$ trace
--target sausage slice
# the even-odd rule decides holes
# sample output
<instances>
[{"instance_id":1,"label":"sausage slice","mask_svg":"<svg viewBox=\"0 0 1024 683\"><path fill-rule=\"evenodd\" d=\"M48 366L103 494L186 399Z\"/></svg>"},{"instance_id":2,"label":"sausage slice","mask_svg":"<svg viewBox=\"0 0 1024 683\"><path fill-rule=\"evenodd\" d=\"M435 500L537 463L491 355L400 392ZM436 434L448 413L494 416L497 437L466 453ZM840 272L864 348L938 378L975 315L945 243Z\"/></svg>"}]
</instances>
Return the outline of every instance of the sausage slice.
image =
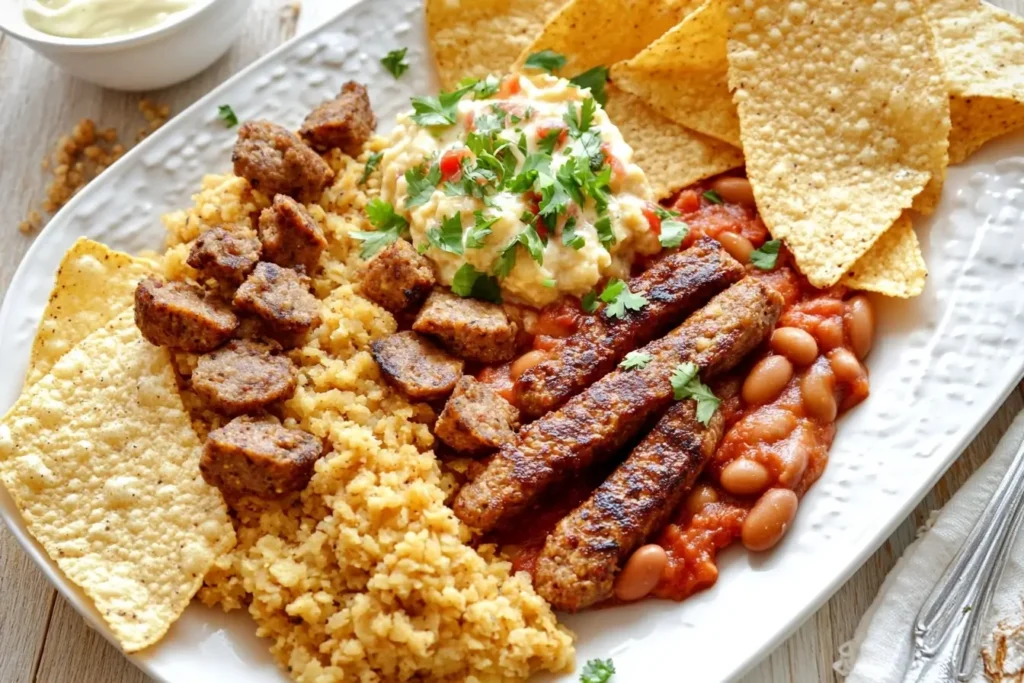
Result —
<instances>
[{"instance_id":1,"label":"sausage slice","mask_svg":"<svg viewBox=\"0 0 1024 683\"><path fill-rule=\"evenodd\" d=\"M435 283L434 271L429 261L423 256L417 253L415 249L408 241L400 239L388 246L364 265L360 278L359 291L363 296L391 312L397 314L407 312L419 306L430 293Z\"/></svg>"},{"instance_id":2,"label":"sausage slice","mask_svg":"<svg viewBox=\"0 0 1024 683\"><path fill-rule=\"evenodd\" d=\"M259 410L274 402L291 396L295 391L297 370L289 357L279 354L280 346L249 340L234 340L214 352L201 356L191 378L192 388L211 405L214 410L232 416Z\"/></svg>"},{"instance_id":3,"label":"sausage slice","mask_svg":"<svg viewBox=\"0 0 1024 683\"><path fill-rule=\"evenodd\" d=\"M244 232L230 232L223 228L217 227L202 233L192 245L186 264L200 271L203 276L234 285L240 284L251 272L260 258L261 244L255 235Z\"/></svg>"},{"instance_id":4,"label":"sausage slice","mask_svg":"<svg viewBox=\"0 0 1024 683\"><path fill-rule=\"evenodd\" d=\"M259 240L262 244L264 259L281 266L300 269L309 275L313 272L327 243L322 231L305 207L287 195L277 194L272 205L261 212L258 223Z\"/></svg>"},{"instance_id":5,"label":"sausage slice","mask_svg":"<svg viewBox=\"0 0 1024 683\"><path fill-rule=\"evenodd\" d=\"M242 123L232 156L235 174L248 180L251 186L269 197L279 194L285 194L305 202L317 201L334 174L329 165L312 149L289 130L268 121L257 120Z\"/></svg>"},{"instance_id":6,"label":"sausage slice","mask_svg":"<svg viewBox=\"0 0 1024 683\"><path fill-rule=\"evenodd\" d=\"M235 294L233 301L234 306L241 311L258 316L269 330L284 340L304 335L320 322L319 301L310 291L310 279L291 269L284 268L272 263L261 261Z\"/></svg>"},{"instance_id":7,"label":"sausage slice","mask_svg":"<svg viewBox=\"0 0 1024 683\"><path fill-rule=\"evenodd\" d=\"M487 385L470 376L464 376L459 381L438 418L435 427L435 435L458 452L470 455L482 455L496 450L502 445L511 441L518 426L518 410Z\"/></svg>"},{"instance_id":8,"label":"sausage slice","mask_svg":"<svg viewBox=\"0 0 1024 683\"><path fill-rule=\"evenodd\" d=\"M498 363L510 360L515 353L518 327L499 305L459 296L447 290L435 289L430 295L413 323L413 330L437 337L448 350L464 359L486 363Z\"/></svg>"},{"instance_id":9,"label":"sausage slice","mask_svg":"<svg viewBox=\"0 0 1024 683\"><path fill-rule=\"evenodd\" d=\"M298 134L311 146L322 153L337 148L351 157L359 156L363 146L375 129L376 121L366 89L363 85L350 81L345 84L337 97L321 104L307 116Z\"/></svg>"},{"instance_id":10,"label":"sausage slice","mask_svg":"<svg viewBox=\"0 0 1024 683\"><path fill-rule=\"evenodd\" d=\"M226 304L206 295L200 288L183 282L164 282L154 277L148 277L139 283L135 292L135 322L145 338L155 345L182 349L189 352L203 353L215 349L230 338L238 325L238 319Z\"/></svg>"},{"instance_id":11,"label":"sausage slice","mask_svg":"<svg viewBox=\"0 0 1024 683\"><path fill-rule=\"evenodd\" d=\"M463 362L451 356L424 337L412 331L404 331L376 341L371 345L372 355L386 378L409 397L418 400L430 400L443 398L451 394L463 372Z\"/></svg>"}]
</instances>

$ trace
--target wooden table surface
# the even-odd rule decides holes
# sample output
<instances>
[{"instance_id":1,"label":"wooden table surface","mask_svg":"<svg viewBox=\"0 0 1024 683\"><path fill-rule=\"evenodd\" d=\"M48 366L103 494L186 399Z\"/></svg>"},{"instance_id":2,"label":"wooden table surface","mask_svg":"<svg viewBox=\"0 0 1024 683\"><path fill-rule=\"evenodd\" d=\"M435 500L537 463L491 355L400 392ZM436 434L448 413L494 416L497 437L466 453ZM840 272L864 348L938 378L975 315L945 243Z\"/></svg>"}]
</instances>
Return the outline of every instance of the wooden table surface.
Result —
<instances>
[{"instance_id":1,"label":"wooden table surface","mask_svg":"<svg viewBox=\"0 0 1024 683\"><path fill-rule=\"evenodd\" d=\"M0 298L5 292L33 237L20 234L16 226L43 198L47 179L39 165L40 159L81 117L90 117L102 126L114 126L130 141L144 121L138 110L139 95L113 93L70 78L20 44L0 36L0 92L4 92L0 125L0 187L5 195L0 207ZM62 599L25 555L4 526L0 524L0 683L142 683L151 681L98 634ZM831 667L840 645L851 637L859 619L873 599L884 578L931 511L942 505L986 458L1017 412L1024 408L1024 389L1018 387L954 466L914 512L836 595L789 639L743 679L743 683L814 683L838 680ZM181 110L233 73L293 35L296 29L293 0L254 0L241 38L228 54L205 73L179 86L145 95L153 101L170 105L172 113ZM342 5L336 0L304 1L299 25L313 26ZM998 4L1024 11L1024 0L1001 0Z\"/></svg>"}]
</instances>

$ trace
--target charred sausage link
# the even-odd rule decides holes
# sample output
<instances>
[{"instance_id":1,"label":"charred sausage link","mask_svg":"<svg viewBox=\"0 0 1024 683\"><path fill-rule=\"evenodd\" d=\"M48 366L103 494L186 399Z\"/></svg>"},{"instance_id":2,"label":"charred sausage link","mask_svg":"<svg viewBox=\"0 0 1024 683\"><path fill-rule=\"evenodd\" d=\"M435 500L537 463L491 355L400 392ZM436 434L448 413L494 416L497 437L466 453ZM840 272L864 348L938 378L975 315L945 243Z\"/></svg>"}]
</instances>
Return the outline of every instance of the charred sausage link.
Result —
<instances>
[{"instance_id":1,"label":"charred sausage link","mask_svg":"<svg viewBox=\"0 0 1024 683\"><path fill-rule=\"evenodd\" d=\"M525 415L535 418L555 409L614 368L628 352L662 335L719 292L743 277L744 268L727 253L715 239L702 238L687 250L670 254L630 281L629 289L647 298L649 305L618 320L602 314L589 318L582 328L566 340L557 356L541 363L524 373L516 383L517 404Z\"/></svg>"},{"instance_id":2,"label":"charred sausage link","mask_svg":"<svg viewBox=\"0 0 1024 683\"><path fill-rule=\"evenodd\" d=\"M644 369L613 371L570 400L562 408L539 419L521 430L513 443L503 446L479 477L461 489L453 504L456 515L470 526L485 532L520 512L552 484L613 454L637 433L652 415L657 415L672 403L673 393L669 379L677 364L690 360L698 365L705 379L729 369L765 339L780 314L784 300L772 287L747 277L712 300L664 338L651 343L642 349L653 357Z\"/></svg>"},{"instance_id":3,"label":"charred sausage link","mask_svg":"<svg viewBox=\"0 0 1024 683\"><path fill-rule=\"evenodd\" d=\"M622 564L666 519L689 489L720 441L723 429L722 411L717 411L706 428L696 420L696 402L687 400L673 405L619 467L596 489L587 501L561 520L546 541L536 566L534 582L537 592L558 610L577 611L611 597L615 577Z\"/></svg>"}]
</instances>

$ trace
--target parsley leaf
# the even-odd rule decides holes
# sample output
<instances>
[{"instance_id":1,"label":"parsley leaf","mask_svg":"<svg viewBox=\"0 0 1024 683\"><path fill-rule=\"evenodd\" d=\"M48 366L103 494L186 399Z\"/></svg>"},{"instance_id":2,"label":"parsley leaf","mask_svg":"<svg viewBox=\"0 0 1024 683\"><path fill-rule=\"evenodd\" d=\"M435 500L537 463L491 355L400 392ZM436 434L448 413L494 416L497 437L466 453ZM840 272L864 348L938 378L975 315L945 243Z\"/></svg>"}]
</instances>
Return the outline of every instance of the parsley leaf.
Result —
<instances>
[{"instance_id":1,"label":"parsley leaf","mask_svg":"<svg viewBox=\"0 0 1024 683\"><path fill-rule=\"evenodd\" d=\"M598 304L598 300L596 291L592 291L585 294L580 301L582 309L588 313L593 313L597 310Z\"/></svg>"},{"instance_id":2,"label":"parsley leaf","mask_svg":"<svg viewBox=\"0 0 1024 683\"><path fill-rule=\"evenodd\" d=\"M370 155L364 167L364 171L357 183L364 186L370 176L378 167L383 156L383 152L377 152Z\"/></svg>"},{"instance_id":3,"label":"parsley leaf","mask_svg":"<svg viewBox=\"0 0 1024 683\"><path fill-rule=\"evenodd\" d=\"M451 92L440 93L438 97L424 96L413 97L411 101L414 111L412 118L417 124L427 127L436 126L447 127L455 124L457 112L457 105L461 98L475 86L470 85Z\"/></svg>"},{"instance_id":4,"label":"parsley leaf","mask_svg":"<svg viewBox=\"0 0 1024 683\"><path fill-rule=\"evenodd\" d=\"M699 368L694 362L686 362L678 365L672 375L670 381L676 401L691 398L696 401L696 416L698 421L705 426L709 425L710 420L717 410L721 402L706 385L698 379Z\"/></svg>"},{"instance_id":5,"label":"parsley leaf","mask_svg":"<svg viewBox=\"0 0 1024 683\"><path fill-rule=\"evenodd\" d=\"M725 202L721 197L715 190L709 190L702 193L702 197L713 204L722 204Z\"/></svg>"},{"instance_id":6,"label":"parsley leaf","mask_svg":"<svg viewBox=\"0 0 1024 683\"><path fill-rule=\"evenodd\" d=\"M567 125L572 136L577 138L592 127L593 117L596 110L596 104L593 97L588 97L583 101L578 116L575 103L570 102L567 112L563 116L563 120Z\"/></svg>"},{"instance_id":7,"label":"parsley leaf","mask_svg":"<svg viewBox=\"0 0 1024 683\"><path fill-rule=\"evenodd\" d=\"M441 179L440 167L435 164L425 171L425 163L420 166L407 170L404 176L407 183L407 196L404 203L406 210L428 203Z\"/></svg>"},{"instance_id":8,"label":"parsley leaf","mask_svg":"<svg viewBox=\"0 0 1024 683\"><path fill-rule=\"evenodd\" d=\"M475 219L475 223L469 230L466 235L465 244L465 248L476 249L483 247L487 238L492 232L492 227L501 217L485 218L480 210L474 213Z\"/></svg>"},{"instance_id":9,"label":"parsley leaf","mask_svg":"<svg viewBox=\"0 0 1024 683\"><path fill-rule=\"evenodd\" d=\"M597 233L599 240L604 247L608 249L616 243L616 238L612 229L611 221L609 216L605 215L600 218L595 222L594 227Z\"/></svg>"},{"instance_id":10,"label":"parsley leaf","mask_svg":"<svg viewBox=\"0 0 1024 683\"><path fill-rule=\"evenodd\" d=\"M394 211L394 207L389 203L377 198L368 203L366 209L367 217L376 230L372 231L353 231L348 234L353 238L364 242L360 252L361 258L365 259L369 258L385 247L393 243L405 234L408 229L408 223L406 219Z\"/></svg>"},{"instance_id":11,"label":"parsley leaf","mask_svg":"<svg viewBox=\"0 0 1024 683\"><path fill-rule=\"evenodd\" d=\"M678 211L667 209L659 205L655 204L653 207L656 214L660 219L665 220L669 220L680 215Z\"/></svg>"},{"instance_id":12,"label":"parsley leaf","mask_svg":"<svg viewBox=\"0 0 1024 683\"><path fill-rule=\"evenodd\" d=\"M571 197L563 183L544 173L540 173L536 182L541 195L541 200L539 206L539 214L544 217L555 218L567 210Z\"/></svg>"},{"instance_id":13,"label":"parsley leaf","mask_svg":"<svg viewBox=\"0 0 1024 683\"><path fill-rule=\"evenodd\" d=\"M542 286L549 288L556 288L557 284L556 280L552 278L549 278L542 281Z\"/></svg>"},{"instance_id":14,"label":"parsley leaf","mask_svg":"<svg viewBox=\"0 0 1024 683\"><path fill-rule=\"evenodd\" d=\"M688 235L689 228L686 222L671 220L664 220L661 224L661 231L659 237L660 244L664 248L674 248L679 247L684 238Z\"/></svg>"},{"instance_id":15,"label":"parsley leaf","mask_svg":"<svg viewBox=\"0 0 1024 683\"><path fill-rule=\"evenodd\" d=\"M577 221L575 217L569 217L562 229L562 244L577 250L581 249L585 244L585 237L576 232Z\"/></svg>"},{"instance_id":16,"label":"parsley leaf","mask_svg":"<svg viewBox=\"0 0 1024 683\"><path fill-rule=\"evenodd\" d=\"M464 252L462 240L463 231L460 212L443 219L440 226L436 226L427 230L426 235L430 244L440 250L461 256Z\"/></svg>"},{"instance_id":17,"label":"parsley leaf","mask_svg":"<svg viewBox=\"0 0 1024 683\"><path fill-rule=\"evenodd\" d=\"M571 78L569 81L581 88L585 88L589 89L593 98L599 103L604 105L607 99L605 88L609 74L609 68L605 66L596 66Z\"/></svg>"},{"instance_id":18,"label":"parsley leaf","mask_svg":"<svg viewBox=\"0 0 1024 683\"><path fill-rule=\"evenodd\" d=\"M543 136L538 142L538 148L548 155L553 154L558 144L564 129L557 127L546 130Z\"/></svg>"},{"instance_id":19,"label":"parsley leaf","mask_svg":"<svg viewBox=\"0 0 1024 683\"><path fill-rule=\"evenodd\" d=\"M619 365L619 367L625 370L642 369L654 358L650 354L638 351L630 351Z\"/></svg>"},{"instance_id":20,"label":"parsley leaf","mask_svg":"<svg viewBox=\"0 0 1024 683\"><path fill-rule=\"evenodd\" d=\"M611 658L603 660L599 659L590 659L584 666L579 679L580 683L608 683L615 672L615 667Z\"/></svg>"},{"instance_id":21,"label":"parsley leaf","mask_svg":"<svg viewBox=\"0 0 1024 683\"><path fill-rule=\"evenodd\" d=\"M460 89L467 88L473 93L475 100L486 99L497 93L500 87L500 79L494 75L489 75L482 79L477 79L470 77L464 78L458 85Z\"/></svg>"},{"instance_id":22,"label":"parsley leaf","mask_svg":"<svg viewBox=\"0 0 1024 683\"><path fill-rule=\"evenodd\" d=\"M517 249L520 241L516 238L502 249L492 268L492 273L499 278L503 278L508 277L515 264Z\"/></svg>"},{"instance_id":23,"label":"parsley leaf","mask_svg":"<svg viewBox=\"0 0 1024 683\"><path fill-rule=\"evenodd\" d=\"M224 123L226 127L231 128L237 125L239 121L234 111L230 105L220 105L218 108L218 112L217 117Z\"/></svg>"},{"instance_id":24,"label":"parsley leaf","mask_svg":"<svg viewBox=\"0 0 1024 683\"><path fill-rule=\"evenodd\" d=\"M750 260L751 264L762 270L770 270L775 267L782 241L775 239L766 242L759 248L755 250L751 253Z\"/></svg>"},{"instance_id":25,"label":"parsley leaf","mask_svg":"<svg viewBox=\"0 0 1024 683\"><path fill-rule=\"evenodd\" d=\"M566 64L567 58L563 55L548 49L546 49L529 55L523 65L528 68L540 69L552 74L559 70Z\"/></svg>"},{"instance_id":26,"label":"parsley leaf","mask_svg":"<svg viewBox=\"0 0 1024 683\"><path fill-rule=\"evenodd\" d=\"M408 47L389 51L386 56L380 60L381 64L397 79L401 77L409 68L409 64L405 60Z\"/></svg>"},{"instance_id":27,"label":"parsley leaf","mask_svg":"<svg viewBox=\"0 0 1024 683\"><path fill-rule=\"evenodd\" d=\"M644 296L632 293L625 282L619 279L614 279L607 284L599 299L607 304L605 314L611 318L624 318L627 310L638 311L647 306L649 302Z\"/></svg>"},{"instance_id":28,"label":"parsley leaf","mask_svg":"<svg viewBox=\"0 0 1024 683\"><path fill-rule=\"evenodd\" d=\"M526 248L532 259L538 263L538 265L543 265L544 245L534 225L530 223L518 236L518 241Z\"/></svg>"},{"instance_id":29,"label":"parsley leaf","mask_svg":"<svg viewBox=\"0 0 1024 683\"><path fill-rule=\"evenodd\" d=\"M477 270L470 263L466 263L458 269L453 277L451 288L454 293L463 297L471 297L497 303L501 301L500 287L495 279Z\"/></svg>"}]
</instances>

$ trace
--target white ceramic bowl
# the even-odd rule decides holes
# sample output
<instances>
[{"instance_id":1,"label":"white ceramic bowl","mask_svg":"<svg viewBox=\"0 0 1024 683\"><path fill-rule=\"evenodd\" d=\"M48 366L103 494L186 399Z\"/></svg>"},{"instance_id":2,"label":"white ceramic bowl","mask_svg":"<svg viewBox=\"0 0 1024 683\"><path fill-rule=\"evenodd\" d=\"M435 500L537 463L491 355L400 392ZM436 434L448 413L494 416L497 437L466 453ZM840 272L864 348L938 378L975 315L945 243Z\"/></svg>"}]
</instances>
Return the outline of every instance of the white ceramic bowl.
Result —
<instances>
[{"instance_id":1,"label":"white ceramic bowl","mask_svg":"<svg viewBox=\"0 0 1024 683\"><path fill-rule=\"evenodd\" d=\"M0 0L0 30L22 42L66 71L84 80L112 89L134 91L159 89L182 81L202 71L224 54L240 33L245 12L251 0L197 0L195 6L150 29L124 36L92 39L64 38L43 33L28 25L23 16L24 5L18 0Z\"/></svg>"}]
</instances>

